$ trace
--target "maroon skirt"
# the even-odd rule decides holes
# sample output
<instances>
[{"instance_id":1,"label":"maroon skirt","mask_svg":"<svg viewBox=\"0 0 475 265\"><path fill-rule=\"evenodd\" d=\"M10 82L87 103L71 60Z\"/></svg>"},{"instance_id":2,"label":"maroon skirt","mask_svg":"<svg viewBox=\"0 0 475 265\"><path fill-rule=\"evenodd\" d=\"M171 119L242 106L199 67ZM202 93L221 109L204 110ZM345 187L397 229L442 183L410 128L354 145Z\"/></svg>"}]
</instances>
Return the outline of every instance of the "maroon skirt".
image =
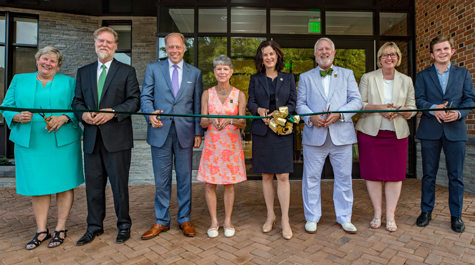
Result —
<instances>
[{"instance_id":1,"label":"maroon skirt","mask_svg":"<svg viewBox=\"0 0 475 265\"><path fill-rule=\"evenodd\" d=\"M406 175L408 144L408 137L401 139L397 139L395 131L380 130L376 136L372 136L359 132L357 133L360 167L360 174L361 178L371 181L405 181Z\"/></svg>"}]
</instances>

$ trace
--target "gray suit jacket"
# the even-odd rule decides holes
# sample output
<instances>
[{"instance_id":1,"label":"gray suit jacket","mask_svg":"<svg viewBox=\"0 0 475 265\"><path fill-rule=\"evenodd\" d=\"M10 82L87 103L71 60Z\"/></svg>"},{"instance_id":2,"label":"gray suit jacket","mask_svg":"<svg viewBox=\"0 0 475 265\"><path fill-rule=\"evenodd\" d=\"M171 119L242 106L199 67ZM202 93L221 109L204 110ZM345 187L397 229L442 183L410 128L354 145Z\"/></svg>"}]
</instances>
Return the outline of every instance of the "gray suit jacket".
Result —
<instances>
[{"instance_id":1,"label":"gray suit jacket","mask_svg":"<svg viewBox=\"0 0 475 265\"><path fill-rule=\"evenodd\" d=\"M201 71L195 67L185 63L183 65L183 73L182 80L179 91L176 98L174 96L168 66L168 60L158 61L159 62L150 63L147 67L143 83L141 97L141 110L145 113L150 113L156 110L163 110L163 113L188 114L201 114L202 78ZM195 135L203 135L203 130L200 124L200 118L186 117L175 117L174 120L177 131L178 140L182 148L189 148L193 146ZM147 132L147 141L151 146L162 147L168 135L174 117L162 116L160 120L164 125L159 128L154 128L149 124ZM148 124L148 116L145 116Z\"/></svg>"},{"instance_id":2,"label":"gray suit jacket","mask_svg":"<svg viewBox=\"0 0 475 265\"><path fill-rule=\"evenodd\" d=\"M354 75L352 70L334 66L330 82L328 96L325 96L324 89L319 71L319 67L313 69L300 75L297 92L298 92L297 113L302 114L320 112L327 109L328 104L330 104L330 110L337 111L360 110L362 106L362 101ZM353 113L346 113L342 115L344 122L339 120L331 125L327 128L314 126L309 120L310 116L301 117L305 123L302 142L304 145L319 146L323 146L329 132L332 140L335 145L345 145L352 144L357 142L356 135L352 120Z\"/></svg>"}]
</instances>

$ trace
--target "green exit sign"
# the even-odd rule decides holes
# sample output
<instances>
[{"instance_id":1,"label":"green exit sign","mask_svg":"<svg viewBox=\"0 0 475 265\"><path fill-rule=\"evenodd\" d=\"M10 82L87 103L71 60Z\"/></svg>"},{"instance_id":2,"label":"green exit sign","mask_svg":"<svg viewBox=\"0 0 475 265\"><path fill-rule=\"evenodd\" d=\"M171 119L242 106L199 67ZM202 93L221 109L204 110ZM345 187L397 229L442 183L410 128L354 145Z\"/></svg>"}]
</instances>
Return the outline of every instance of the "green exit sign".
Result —
<instances>
[{"instance_id":1,"label":"green exit sign","mask_svg":"<svg viewBox=\"0 0 475 265\"><path fill-rule=\"evenodd\" d=\"M308 32L311 33L321 33L321 22L319 21L309 21L308 26Z\"/></svg>"}]
</instances>

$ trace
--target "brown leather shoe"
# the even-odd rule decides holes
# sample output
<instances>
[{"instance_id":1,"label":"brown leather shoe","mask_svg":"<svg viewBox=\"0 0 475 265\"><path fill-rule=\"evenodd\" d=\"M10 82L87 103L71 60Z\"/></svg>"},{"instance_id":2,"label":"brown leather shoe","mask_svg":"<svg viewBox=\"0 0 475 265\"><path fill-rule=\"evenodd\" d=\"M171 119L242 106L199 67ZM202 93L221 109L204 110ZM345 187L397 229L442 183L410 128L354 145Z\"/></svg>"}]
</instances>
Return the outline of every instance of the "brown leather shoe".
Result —
<instances>
[{"instance_id":1,"label":"brown leather shoe","mask_svg":"<svg viewBox=\"0 0 475 265\"><path fill-rule=\"evenodd\" d=\"M149 230L144 233L141 237L142 240L146 240L151 239L159 235L159 233L167 231L171 228L167 227L166 227L160 224L154 224Z\"/></svg>"},{"instance_id":2,"label":"brown leather shoe","mask_svg":"<svg viewBox=\"0 0 475 265\"><path fill-rule=\"evenodd\" d=\"M195 235L195 229L191 224L190 222L185 222L180 225L180 229L182 229L185 236L192 237Z\"/></svg>"}]
</instances>

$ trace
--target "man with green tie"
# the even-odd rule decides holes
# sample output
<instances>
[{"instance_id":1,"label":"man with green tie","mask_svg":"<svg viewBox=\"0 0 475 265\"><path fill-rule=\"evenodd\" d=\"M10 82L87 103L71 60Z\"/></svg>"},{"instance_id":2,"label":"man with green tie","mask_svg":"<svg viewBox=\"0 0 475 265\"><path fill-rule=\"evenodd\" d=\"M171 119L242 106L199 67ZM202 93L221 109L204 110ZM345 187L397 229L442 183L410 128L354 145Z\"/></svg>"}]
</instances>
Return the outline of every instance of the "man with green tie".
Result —
<instances>
[{"instance_id":1,"label":"man with green tie","mask_svg":"<svg viewBox=\"0 0 475 265\"><path fill-rule=\"evenodd\" d=\"M84 136L83 145L88 213L87 222L87 232L78 240L77 245L83 245L91 242L95 237L103 233L103 221L105 217L105 187L109 178L113 194L115 210L118 219L117 226L119 230L116 241L118 243L123 243L130 238L131 219L129 213L128 181L131 158L131 149L133 145L133 139L131 115L110 113L85 113L74 113L84 126ZM115 112L137 112L140 104L139 100L140 92L135 69L114 59L115 52L119 41L117 32L108 27L101 27L94 32L95 49L99 60L77 70L75 97L73 103L73 109L82 110L101 110Z\"/></svg>"}]
</instances>

